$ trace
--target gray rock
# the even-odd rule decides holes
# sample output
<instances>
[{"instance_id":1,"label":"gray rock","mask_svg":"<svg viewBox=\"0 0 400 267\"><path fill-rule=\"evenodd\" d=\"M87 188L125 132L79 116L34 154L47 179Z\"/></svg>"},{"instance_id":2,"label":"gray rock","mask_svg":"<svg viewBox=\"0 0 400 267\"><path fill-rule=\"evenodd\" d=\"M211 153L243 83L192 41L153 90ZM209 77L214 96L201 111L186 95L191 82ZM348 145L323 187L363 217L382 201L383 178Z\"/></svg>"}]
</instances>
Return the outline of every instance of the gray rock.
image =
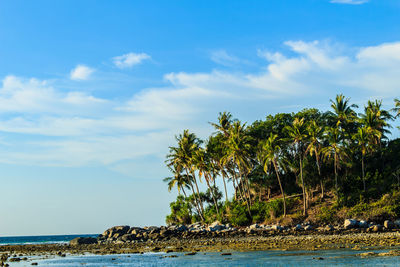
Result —
<instances>
[{"instance_id":1,"label":"gray rock","mask_svg":"<svg viewBox=\"0 0 400 267\"><path fill-rule=\"evenodd\" d=\"M214 232L216 231L220 231L226 229L226 226L222 224L218 221L213 222L211 225L208 226L207 230L210 231Z\"/></svg>"},{"instance_id":2,"label":"gray rock","mask_svg":"<svg viewBox=\"0 0 400 267\"><path fill-rule=\"evenodd\" d=\"M394 225L398 228L400 228L400 219L398 219L394 221Z\"/></svg>"},{"instance_id":3,"label":"gray rock","mask_svg":"<svg viewBox=\"0 0 400 267\"><path fill-rule=\"evenodd\" d=\"M272 229L275 230L279 230L277 231L282 230L284 229L282 226L278 225L274 225L270 228Z\"/></svg>"}]
</instances>

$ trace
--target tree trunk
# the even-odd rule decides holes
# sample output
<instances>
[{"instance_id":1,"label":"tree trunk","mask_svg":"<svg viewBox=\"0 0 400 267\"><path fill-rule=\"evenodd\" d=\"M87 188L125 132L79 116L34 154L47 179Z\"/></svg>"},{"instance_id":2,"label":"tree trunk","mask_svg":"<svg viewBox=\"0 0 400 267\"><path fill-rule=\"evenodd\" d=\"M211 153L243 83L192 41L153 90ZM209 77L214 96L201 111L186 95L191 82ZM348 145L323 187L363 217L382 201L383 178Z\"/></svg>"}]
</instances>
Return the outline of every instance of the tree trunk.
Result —
<instances>
[{"instance_id":1,"label":"tree trunk","mask_svg":"<svg viewBox=\"0 0 400 267\"><path fill-rule=\"evenodd\" d=\"M195 200L196 208L200 216L202 221L204 222L204 218L200 208L200 205L197 198L193 185L193 184L190 180L190 186L192 190L194 199ZM189 174L188 170L185 168L186 173L188 177L190 177Z\"/></svg>"},{"instance_id":2,"label":"tree trunk","mask_svg":"<svg viewBox=\"0 0 400 267\"><path fill-rule=\"evenodd\" d=\"M208 186L212 196L213 200L216 210L218 217L219 215L219 211L217 202L215 197L213 188L210 186L208 177L205 177L207 185Z\"/></svg>"},{"instance_id":3,"label":"tree trunk","mask_svg":"<svg viewBox=\"0 0 400 267\"><path fill-rule=\"evenodd\" d=\"M366 191L366 187L365 176L364 161L364 153L362 156L362 174L363 184L363 188L364 192Z\"/></svg>"},{"instance_id":4,"label":"tree trunk","mask_svg":"<svg viewBox=\"0 0 400 267\"><path fill-rule=\"evenodd\" d=\"M223 173L222 176L224 185L225 197L225 202L229 201L228 200L227 189L226 185L225 176Z\"/></svg>"},{"instance_id":5,"label":"tree trunk","mask_svg":"<svg viewBox=\"0 0 400 267\"><path fill-rule=\"evenodd\" d=\"M197 193L199 200L201 210L204 216L204 212L203 203L201 199L199 190L197 182L197 180L194 173L192 173L193 179L195 183Z\"/></svg>"},{"instance_id":6,"label":"tree trunk","mask_svg":"<svg viewBox=\"0 0 400 267\"><path fill-rule=\"evenodd\" d=\"M324 187L322 178L320 179L321 191L321 200L324 199Z\"/></svg>"},{"instance_id":7,"label":"tree trunk","mask_svg":"<svg viewBox=\"0 0 400 267\"><path fill-rule=\"evenodd\" d=\"M300 154L300 176L302 185L303 195L303 215L305 216L307 215L306 200L305 188L304 184L302 166L302 157Z\"/></svg>"},{"instance_id":8,"label":"tree trunk","mask_svg":"<svg viewBox=\"0 0 400 267\"><path fill-rule=\"evenodd\" d=\"M284 212L283 216L286 217L286 201L284 192L281 182L279 174L277 168L276 160L274 159L273 158L273 163L277 177L278 181L281 191L283 198L283 206Z\"/></svg>"},{"instance_id":9,"label":"tree trunk","mask_svg":"<svg viewBox=\"0 0 400 267\"><path fill-rule=\"evenodd\" d=\"M337 198L338 196L338 182L337 167L337 161L336 152L334 155L334 166L335 182L335 187Z\"/></svg>"}]
</instances>

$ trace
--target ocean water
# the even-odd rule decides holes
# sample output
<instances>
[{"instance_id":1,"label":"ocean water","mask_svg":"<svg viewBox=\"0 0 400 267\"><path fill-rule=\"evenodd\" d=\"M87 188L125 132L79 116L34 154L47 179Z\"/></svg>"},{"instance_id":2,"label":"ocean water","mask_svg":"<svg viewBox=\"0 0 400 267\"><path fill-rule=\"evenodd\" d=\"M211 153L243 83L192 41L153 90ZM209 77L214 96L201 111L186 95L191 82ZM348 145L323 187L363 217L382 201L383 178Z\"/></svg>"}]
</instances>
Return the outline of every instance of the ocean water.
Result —
<instances>
[{"instance_id":1,"label":"ocean water","mask_svg":"<svg viewBox=\"0 0 400 267\"><path fill-rule=\"evenodd\" d=\"M95 238L99 235L92 234L88 234L86 235L59 235L37 236L20 236L0 237L0 245L7 245L28 244L43 244L47 243L52 244L57 243L61 244L63 243L67 243L71 240L77 237L95 237Z\"/></svg>"},{"instance_id":2,"label":"ocean water","mask_svg":"<svg viewBox=\"0 0 400 267\"><path fill-rule=\"evenodd\" d=\"M10 266L31 266L32 262L37 262L39 266L105 266L202 266L206 267L219 266L294 266L298 267L303 266L400 266L400 257L375 257L371 256L365 258L355 255L364 251L344 250L329 250L327 251L267 251L245 252L232 252L232 255L224 256L219 253L200 253L190 256L183 253L155 253L135 254L113 255L88 255L46 258L29 258L28 261L13 264ZM375 252L387 252L387 250L375 250ZM175 254L178 257L168 257Z\"/></svg>"}]
</instances>

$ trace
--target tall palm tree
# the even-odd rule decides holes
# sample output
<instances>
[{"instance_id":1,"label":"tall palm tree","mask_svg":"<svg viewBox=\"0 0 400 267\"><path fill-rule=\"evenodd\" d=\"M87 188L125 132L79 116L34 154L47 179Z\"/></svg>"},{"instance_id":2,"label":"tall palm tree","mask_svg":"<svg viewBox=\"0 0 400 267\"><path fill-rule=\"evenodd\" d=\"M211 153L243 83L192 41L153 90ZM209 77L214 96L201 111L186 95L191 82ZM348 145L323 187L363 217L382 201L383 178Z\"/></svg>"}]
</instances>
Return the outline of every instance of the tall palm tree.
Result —
<instances>
[{"instance_id":1,"label":"tall palm tree","mask_svg":"<svg viewBox=\"0 0 400 267\"><path fill-rule=\"evenodd\" d=\"M373 102L369 100L367 105L364 109L365 113L361 115L361 123L365 125L368 128L372 129L374 133L380 132L372 137L374 140L376 145L380 145L381 141L381 138L386 138L385 134L391 133L386 128L390 127L387 121L393 119L393 116L387 111L382 108L382 100L376 100Z\"/></svg>"},{"instance_id":2,"label":"tall palm tree","mask_svg":"<svg viewBox=\"0 0 400 267\"><path fill-rule=\"evenodd\" d=\"M259 158L261 163L262 163L263 167L265 173L268 174L268 170L271 163L272 164L274 168L277 178L279 185L283 198L283 205L284 213L283 215L285 218L286 214L286 202L285 195L281 181L278 169L278 164L279 154L281 150L280 146L278 144L278 135L274 134L273 135L272 132L266 141L262 143L261 150L259 154Z\"/></svg>"},{"instance_id":3,"label":"tall palm tree","mask_svg":"<svg viewBox=\"0 0 400 267\"><path fill-rule=\"evenodd\" d=\"M314 121L310 121L307 126L308 142L309 142L306 151L311 156L315 155L316 163L320 179L321 189L321 198L324 198L324 190L323 183L321 175L321 164L320 160L322 145L321 139L322 139L324 131L322 127L318 126L316 122Z\"/></svg>"},{"instance_id":4,"label":"tall palm tree","mask_svg":"<svg viewBox=\"0 0 400 267\"><path fill-rule=\"evenodd\" d=\"M299 163L300 177L302 186L303 196L303 215L307 214L306 192L305 185L303 177L303 160L306 144L307 138L306 129L304 121L304 118L295 118L291 126L284 127L286 131L289 136L289 140L292 142L293 148L299 159Z\"/></svg>"},{"instance_id":5,"label":"tall palm tree","mask_svg":"<svg viewBox=\"0 0 400 267\"><path fill-rule=\"evenodd\" d=\"M328 146L324 147L321 151L323 155L325 160L328 159L333 158L334 162L335 187L337 195L338 195L338 171L340 167L340 160L342 160L346 155L344 148L341 143L341 132L338 127L327 127L325 131L325 136L328 142Z\"/></svg>"},{"instance_id":6,"label":"tall palm tree","mask_svg":"<svg viewBox=\"0 0 400 267\"><path fill-rule=\"evenodd\" d=\"M166 162L168 167L173 168L177 168L185 172L187 177L192 177L189 184L192 190L195 201L196 207L201 218L204 222L202 203L199 192L198 188L197 181L192 164L192 159L195 152L199 147L201 143L201 140L197 138L195 134L191 133L187 130L184 130L183 134L175 137L178 144L178 147L169 147L169 153ZM196 186L196 192L193 185L193 184Z\"/></svg>"},{"instance_id":7,"label":"tall palm tree","mask_svg":"<svg viewBox=\"0 0 400 267\"><path fill-rule=\"evenodd\" d=\"M216 209L217 215L219 215L219 213L218 204L216 199L214 190L210 183L214 179L214 175L212 174L214 171L215 167L208 154L206 150L201 148L199 148L195 153L193 156L193 163L195 167L199 173L199 179L203 176L210 191L213 199L214 205Z\"/></svg>"},{"instance_id":8,"label":"tall palm tree","mask_svg":"<svg viewBox=\"0 0 400 267\"><path fill-rule=\"evenodd\" d=\"M226 152L226 148L225 144L226 142L226 138L221 134L217 134L219 135L211 136L208 140L208 141L206 145L206 149L211 161L215 167L214 171L218 174L222 176L224 186L225 196L225 202L228 201L227 187L226 185L227 169L226 171L227 166L224 165L224 163L223 159Z\"/></svg>"},{"instance_id":9,"label":"tall palm tree","mask_svg":"<svg viewBox=\"0 0 400 267\"><path fill-rule=\"evenodd\" d=\"M238 186L242 186L243 196L245 199L248 209L249 214L251 214L250 208L251 202L250 189L248 181L245 177L250 169L250 161L248 152L250 148L249 137L246 132L246 126L239 121L235 121L232 126L229 133L229 137L226 144L227 146L227 152L224 158L224 162L226 163L230 161L237 166L239 177Z\"/></svg>"}]
</instances>

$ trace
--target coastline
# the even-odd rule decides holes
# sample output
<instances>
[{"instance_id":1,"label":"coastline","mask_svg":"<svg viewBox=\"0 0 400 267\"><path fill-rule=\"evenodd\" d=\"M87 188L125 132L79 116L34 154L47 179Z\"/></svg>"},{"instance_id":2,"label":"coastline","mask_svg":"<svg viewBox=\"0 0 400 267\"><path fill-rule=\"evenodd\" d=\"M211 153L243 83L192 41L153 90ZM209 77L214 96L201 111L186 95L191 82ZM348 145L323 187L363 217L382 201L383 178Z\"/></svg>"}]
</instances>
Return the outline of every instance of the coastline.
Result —
<instances>
[{"instance_id":1,"label":"coastline","mask_svg":"<svg viewBox=\"0 0 400 267\"><path fill-rule=\"evenodd\" d=\"M86 253L103 255L114 254L128 254L154 252L221 252L244 251L271 250L304 250L313 251L317 250L340 249L366 250L375 249L389 249L396 250L400 248L400 230L395 230L378 233L371 233L348 231L341 233L319 233L315 232L307 233L288 233L270 234L264 233L240 234L236 236L220 237L180 238L171 238L170 240L160 241L149 240L144 242L130 243L104 243L75 245L65 244L45 244L23 245L5 245L0 247L0 253L18 257L52 255L65 256L66 254L77 255Z\"/></svg>"}]
</instances>

